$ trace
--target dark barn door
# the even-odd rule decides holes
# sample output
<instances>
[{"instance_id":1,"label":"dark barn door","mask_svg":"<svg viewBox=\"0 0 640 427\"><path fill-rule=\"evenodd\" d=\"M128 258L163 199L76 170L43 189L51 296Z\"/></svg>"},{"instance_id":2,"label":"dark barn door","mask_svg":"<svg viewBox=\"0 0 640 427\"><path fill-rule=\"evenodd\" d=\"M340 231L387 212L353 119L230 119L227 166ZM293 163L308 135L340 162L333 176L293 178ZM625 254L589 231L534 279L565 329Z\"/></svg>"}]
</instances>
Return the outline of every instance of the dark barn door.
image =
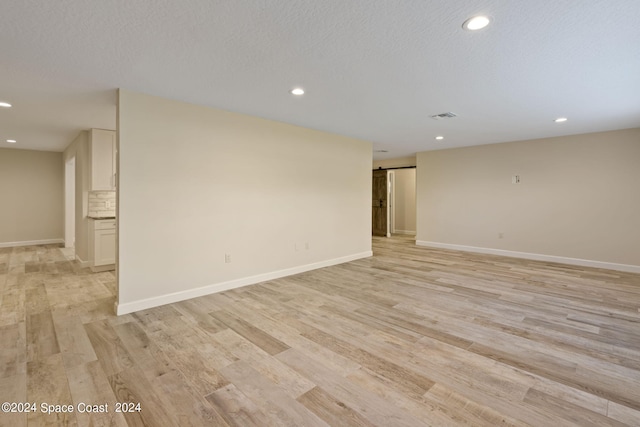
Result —
<instances>
[{"instance_id":1,"label":"dark barn door","mask_svg":"<svg viewBox=\"0 0 640 427\"><path fill-rule=\"evenodd\" d=\"M374 170L373 173L372 198L372 234L375 236L387 236L387 198L388 194L387 187L387 170Z\"/></svg>"}]
</instances>

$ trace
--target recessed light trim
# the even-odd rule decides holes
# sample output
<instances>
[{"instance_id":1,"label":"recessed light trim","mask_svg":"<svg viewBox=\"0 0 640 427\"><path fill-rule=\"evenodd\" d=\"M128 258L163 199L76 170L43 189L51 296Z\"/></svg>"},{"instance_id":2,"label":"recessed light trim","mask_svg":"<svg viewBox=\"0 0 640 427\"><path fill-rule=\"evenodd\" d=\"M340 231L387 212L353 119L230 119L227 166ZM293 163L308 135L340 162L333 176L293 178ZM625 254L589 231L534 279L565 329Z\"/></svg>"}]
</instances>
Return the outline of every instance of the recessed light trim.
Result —
<instances>
[{"instance_id":1,"label":"recessed light trim","mask_svg":"<svg viewBox=\"0 0 640 427\"><path fill-rule=\"evenodd\" d=\"M554 120L555 123L562 123L567 121L568 119L565 117L559 117Z\"/></svg>"},{"instance_id":2,"label":"recessed light trim","mask_svg":"<svg viewBox=\"0 0 640 427\"><path fill-rule=\"evenodd\" d=\"M294 95L299 96L303 95L305 93L304 89L300 88L295 88L291 90L290 93Z\"/></svg>"},{"instance_id":3,"label":"recessed light trim","mask_svg":"<svg viewBox=\"0 0 640 427\"><path fill-rule=\"evenodd\" d=\"M6 102L0 101L0 107L7 108L11 108L12 106L11 104Z\"/></svg>"},{"instance_id":4,"label":"recessed light trim","mask_svg":"<svg viewBox=\"0 0 640 427\"><path fill-rule=\"evenodd\" d=\"M485 15L480 15L469 18L465 21L462 26L464 30L474 31L482 29L489 25L491 21L489 17Z\"/></svg>"},{"instance_id":5,"label":"recessed light trim","mask_svg":"<svg viewBox=\"0 0 640 427\"><path fill-rule=\"evenodd\" d=\"M6 142L9 143L13 144L17 143L17 141L12 139L7 139Z\"/></svg>"},{"instance_id":6,"label":"recessed light trim","mask_svg":"<svg viewBox=\"0 0 640 427\"><path fill-rule=\"evenodd\" d=\"M441 135L437 136L434 138L437 140L443 140L444 138L444 136L439 136Z\"/></svg>"}]
</instances>

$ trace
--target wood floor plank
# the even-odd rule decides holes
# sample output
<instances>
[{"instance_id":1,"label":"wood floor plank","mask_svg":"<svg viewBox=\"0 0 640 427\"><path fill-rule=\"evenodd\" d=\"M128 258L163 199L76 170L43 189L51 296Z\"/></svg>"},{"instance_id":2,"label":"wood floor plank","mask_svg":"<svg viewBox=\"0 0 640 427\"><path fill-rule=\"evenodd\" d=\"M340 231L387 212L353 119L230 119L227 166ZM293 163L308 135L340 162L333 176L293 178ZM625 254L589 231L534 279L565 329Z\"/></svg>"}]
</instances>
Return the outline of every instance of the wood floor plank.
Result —
<instances>
[{"instance_id":1,"label":"wood floor plank","mask_svg":"<svg viewBox=\"0 0 640 427\"><path fill-rule=\"evenodd\" d=\"M477 346L473 345L470 350L478 354L519 368L587 392L594 394L598 396L635 409L640 409L640 388L636 388L637 382L625 380L612 380L593 372L584 372L580 375L577 370L570 372L556 366L553 360L537 358L532 359L524 359L518 355L511 355L505 352L484 346Z\"/></svg>"},{"instance_id":2,"label":"wood floor plank","mask_svg":"<svg viewBox=\"0 0 640 427\"><path fill-rule=\"evenodd\" d=\"M437 323L437 321L432 321L421 316L397 310L390 310L386 311L369 308L365 310L359 310L358 312L365 316L373 316L384 319L391 324L395 325L417 333L421 336L428 336L446 343L457 346L461 348L467 348L474 342L471 341L428 326L428 325Z\"/></svg>"},{"instance_id":3,"label":"wood floor plank","mask_svg":"<svg viewBox=\"0 0 640 427\"><path fill-rule=\"evenodd\" d=\"M640 425L640 411L630 408L626 406L620 405L614 402L609 402L608 405L606 415L611 418L629 426L633 426Z\"/></svg>"},{"instance_id":4,"label":"wood floor plank","mask_svg":"<svg viewBox=\"0 0 640 427\"><path fill-rule=\"evenodd\" d=\"M580 407L605 415L607 415L608 408L612 402L604 398L576 388L557 382L545 377L537 376L534 384L531 388L545 393ZM527 374L532 375L528 371Z\"/></svg>"},{"instance_id":5,"label":"wood floor plank","mask_svg":"<svg viewBox=\"0 0 640 427\"><path fill-rule=\"evenodd\" d=\"M228 384L228 380L221 375L219 371L220 367L229 365L226 363L219 365L213 363L200 353L197 348L190 346L184 346L182 341L173 336L163 333L154 335L155 337L154 341L173 365L179 370L186 380L189 386L193 388L201 396L205 396Z\"/></svg>"},{"instance_id":6,"label":"wood floor plank","mask_svg":"<svg viewBox=\"0 0 640 427\"><path fill-rule=\"evenodd\" d=\"M27 359L30 361L38 360L60 352L59 346L51 312L48 310L28 315L26 325L27 349Z\"/></svg>"},{"instance_id":7,"label":"wood floor plank","mask_svg":"<svg viewBox=\"0 0 640 427\"><path fill-rule=\"evenodd\" d=\"M174 416L166 406L161 394L158 393L159 390L153 388L151 384L143 374L137 367L132 367L109 376L108 379L114 394L117 402L135 405L130 411L123 412L123 416L129 426L146 426L169 427L178 425ZM135 406L140 405L138 410Z\"/></svg>"},{"instance_id":8,"label":"wood floor plank","mask_svg":"<svg viewBox=\"0 0 640 427\"><path fill-rule=\"evenodd\" d=\"M365 389L323 367L315 366L311 360L294 349L289 349L277 355L276 357L325 390L337 400L342 402L373 424L381 426L401 426L412 427L425 425L412 415L402 410L392 403L381 398Z\"/></svg>"},{"instance_id":9,"label":"wood floor plank","mask_svg":"<svg viewBox=\"0 0 640 427\"><path fill-rule=\"evenodd\" d=\"M82 364L76 364L66 368L68 379L70 392L76 409L76 418L79 427L92 426L106 426L123 427L127 425L124 415L120 412L116 412L116 398L102 367L99 362L97 360ZM88 406L93 407L93 405L98 405L98 411L94 412L87 412L85 408ZM105 412L100 412L103 404Z\"/></svg>"},{"instance_id":10,"label":"wood floor plank","mask_svg":"<svg viewBox=\"0 0 640 427\"><path fill-rule=\"evenodd\" d=\"M357 427L373 427L374 425L355 411L323 390L319 387L315 387L298 397L298 401L325 421L331 426L346 425Z\"/></svg>"},{"instance_id":11,"label":"wood floor plank","mask_svg":"<svg viewBox=\"0 0 640 427\"><path fill-rule=\"evenodd\" d=\"M602 426L623 427L626 425L616 420L595 412L587 410L560 399L534 389L530 389L524 398L524 402L537 406L546 411L554 414L563 419L585 427L598 427Z\"/></svg>"},{"instance_id":12,"label":"wood floor plank","mask_svg":"<svg viewBox=\"0 0 640 427\"><path fill-rule=\"evenodd\" d=\"M421 336L421 334L405 327L405 325L400 326L396 323L389 322L388 318L371 315L371 307L364 308L360 307L353 311L349 311L336 305L324 305L319 306L321 310L349 320L350 322L354 322L364 324L367 328L372 329L385 331L397 336L408 342L416 342ZM368 314L362 314L363 312Z\"/></svg>"},{"instance_id":13,"label":"wood floor plank","mask_svg":"<svg viewBox=\"0 0 640 427\"><path fill-rule=\"evenodd\" d=\"M174 370L163 375L154 378L151 382L155 389L159 389L162 394L163 401L167 409L172 415L176 421L176 425L181 426L190 426L197 427L207 425L223 427L229 426L218 410L192 387L190 387L184 376L178 370Z\"/></svg>"},{"instance_id":14,"label":"wood floor plank","mask_svg":"<svg viewBox=\"0 0 640 427\"><path fill-rule=\"evenodd\" d=\"M222 369L223 375L248 397L262 408L267 417L264 424L280 424L282 421L284 425L329 427L324 421L293 398L283 389L270 381L244 361L239 361ZM277 414L277 419L268 420L273 414Z\"/></svg>"},{"instance_id":15,"label":"wood floor plank","mask_svg":"<svg viewBox=\"0 0 640 427\"><path fill-rule=\"evenodd\" d=\"M26 314L29 315L40 313L44 311L49 311L50 307L49 302L44 283L42 283L36 286L25 290L26 310Z\"/></svg>"},{"instance_id":16,"label":"wood floor plank","mask_svg":"<svg viewBox=\"0 0 640 427\"><path fill-rule=\"evenodd\" d=\"M169 331L169 336L166 341L171 344L174 349L185 348L192 348L207 362L208 366L218 370L238 360L238 358L231 353L223 346L218 345L212 338L215 334L213 334L209 323L204 327L198 324L194 324L189 318L181 317L173 320L170 327L162 331L162 336L167 337L167 331ZM179 332L175 331L176 326ZM223 330L227 330L226 326Z\"/></svg>"},{"instance_id":17,"label":"wood floor plank","mask_svg":"<svg viewBox=\"0 0 640 427\"><path fill-rule=\"evenodd\" d=\"M259 409L257 405L236 388L235 384L229 384L206 396L207 401L211 404L224 419L229 426L256 427L263 427L268 418L266 414Z\"/></svg>"},{"instance_id":18,"label":"wood floor plank","mask_svg":"<svg viewBox=\"0 0 640 427\"><path fill-rule=\"evenodd\" d=\"M66 367L69 368L97 360L97 356L79 316L54 316L53 321L59 345Z\"/></svg>"},{"instance_id":19,"label":"wood floor plank","mask_svg":"<svg viewBox=\"0 0 640 427\"><path fill-rule=\"evenodd\" d=\"M403 364L419 371L429 372L434 381L477 403L481 404L517 421L539 426L553 425L554 417L533 407L520 403L529 388L534 385L537 378L528 374L483 358L478 355L468 354L463 350L425 336L420 342L425 344L423 350L418 352L412 357L397 351L395 347L386 340L377 340L373 334L370 338L371 351L385 352L398 358Z\"/></svg>"},{"instance_id":20,"label":"wood floor plank","mask_svg":"<svg viewBox=\"0 0 640 427\"><path fill-rule=\"evenodd\" d=\"M462 422L472 426L485 426L489 427L498 425L503 426L529 426L525 422L509 417L491 408L471 400L460 394L439 384L437 384L425 394L425 399L430 402L437 404L439 408L447 408L443 412L458 424Z\"/></svg>"},{"instance_id":21,"label":"wood floor plank","mask_svg":"<svg viewBox=\"0 0 640 427\"><path fill-rule=\"evenodd\" d=\"M0 308L0 326L10 325L25 321L26 302L24 289L8 289L3 292ZM10 279L7 280L9 283Z\"/></svg>"},{"instance_id":22,"label":"wood floor plank","mask_svg":"<svg viewBox=\"0 0 640 427\"><path fill-rule=\"evenodd\" d=\"M363 389L371 392L388 402L392 402L395 406L417 418L426 425L449 426L470 425L465 418L461 416L460 412L452 409L446 406L442 407L430 397L430 392L425 393L423 396L409 396L399 392L389 384L388 380L364 368L362 368L346 376L350 381ZM438 385L434 384L430 391Z\"/></svg>"},{"instance_id":23,"label":"wood floor plank","mask_svg":"<svg viewBox=\"0 0 640 427\"><path fill-rule=\"evenodd\" d=\"M112 328L120 340L129 357L135 362L135 366L143 372L149 380L166 374L174 370L173 365L157 345L150 339L139 325L133 322L116 325Z\"/></svg>"},{"instance_id":24,"label":"wood floor plank","mask_svg":"<svg viewBox=\"0 0 640 427\"><path fill-rule=\"evenodd\" d=\"M476 316L472 322L499 330L517 336L535 341L540 345L552 345L574 353L582 354L621 366L630 368L636 371L640 371L640 353L631 349L603 343L581 336L577 336L570 333L558 331L554 329L547 329L537 326L527 325L521 322L514 322L504 319L491 319L484 316Z\"/></svg>"},{"instance_id":25,"label":"wood floor plank","mask_svg":"<svg viewBox=\"0 0 640 427\"><path fill-rule=\"evenodd\" d=\"M289 346L256 327L235 316L224 310L218 310L209 314L214 317L238 333L257 346L261 348L270 355L274 355L283 351L289 348Z\"/></svg>"},{"instance_id":26,"label":"wood floor plank","mask_svg":"<svg viewBox=\"0 0 640 427\"><path fill-rule=\"evenodd\" d=\"M193 300L188 300L179 302L175 304L175 308L186 317L191 319L203 330L211 334L214 334L223 330L227 329L227 326L208 314L215 309L200 305L198 298Z\"/></svg>"},{"instance_id":27,"label":"wood floor plank","mask_svg":"<svg viewBox=\"0 0 640 427\"><path fill-rule=\"evenodd\" d=\"M381 376L386 378L392 383L401 391L410 395L424 395L434 383L432 380L419 373L398 365L383 358L320 330L316 329L301 335L337 353L347 357Z\"/></svg>"},{"instance_id":28,"label":"wood floor plank","mask_svg":"<svg viewBox=\"0 0 640 427\"><path fill-rule=\"evenodd\" d=\"M414 246L411 237L373 238L375 256L118 317L113 314L116 289L115 272L94 273L75 262L73 250L54 245L0 249L0 401L36 400L52 403L139 401L146 412L126 414L79 414L57 416L0 414L0 425L210 425L231 426L264 425L489 426L583 427L591 425L640 427L640 274Z\"/></svg>"},{"instance_id":29,"label":"wood floor plank","mask_svg":"<svg viewBox=\"0 0 640 427\"><path fill-rule=\"evenodd\" d=\"M106 375L111 376L134 366L134 362L119 338L111 326L107 321L98 321L84 325L86 332L96 354L104 370Z\"/></svg>"},{"instance_id":30,"label":"wood floor plank","mask_svg":"<svg viewBox=\"0 0 640 427\"><path fill-rule=\"evenodd\" d=\"M25 373L3 377L0 381L0 402L27 402L27 374L25 369ZM20 427L27 426L27 412L20 413L21 412L15 412L4 412L0 413L0 427Z\"/></svg>"},{"instance_id":31,"label":"wood floor plank","mask_svg":"<svg viewBox=\"0 0 640 427\"><path fill-rule=\"evenodd\" d=\"M215 341L227 349L241 360L245 361L254 369L267 379L277 385L282 389L291 397L295 399L314 387L316 385L296 372L255 345L233 331L228 329L217 333L214 337Z\"/></svg>"},{"instance_id":32,"label":"wood floor plank","mask_svg":"<svg viewBox=\"0 0 640 427\"><path fill-rule=\"evenodd\" d=\"M0 327L0 342L2 345L0 348L0 379L26 373L26 328L24 322L21 322Z\"/></svg>"},{"instance_id":33,"label":"wood floor plank","mask_svg":"<svg viewBox=\"0 0 640 427\"><path fill-rule=\"evenodd\" d=\"M77 426L75 411L46 413L41 410L41 404L54 405L73 405L73 403L61 354L57 353L52 355L28 362L27 369L27 401L36 403L38 410L27 415L28 425L57 426Z\"/></svg>"},{"instance_id":34,"label":"wood floor plank","mask_svg":"<svg viewBox=\"0 0 640 427\"><path fill-rule=\"evenodd\" d=\"M345 376L361 367L357 362L342 356L319 344L300 335L301 331L293 326L300 324L297 320L285 315L280 310L274 317L264 313L269 309L260 310L261 306L250 300L245 300L246 307L233 307L234 312L258 324L271 335L277 338L291 347L295 348L318 363L328 367L341 375Z\"/></svg>"}]
</instances>

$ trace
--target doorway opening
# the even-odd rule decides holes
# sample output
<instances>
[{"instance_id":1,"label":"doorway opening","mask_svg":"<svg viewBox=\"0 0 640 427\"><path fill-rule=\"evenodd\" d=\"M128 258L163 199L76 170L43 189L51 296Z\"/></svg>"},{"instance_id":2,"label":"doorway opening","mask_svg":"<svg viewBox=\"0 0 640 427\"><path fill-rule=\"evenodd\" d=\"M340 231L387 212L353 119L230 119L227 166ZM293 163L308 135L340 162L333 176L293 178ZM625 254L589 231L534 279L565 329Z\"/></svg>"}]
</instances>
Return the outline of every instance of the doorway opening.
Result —
<instances>
[{"instance_id":1,"label":"doorway opening","mask_svg":"<svg viewBox=\"0 0 640 427\"><path fill-rule=\"evenodd\" d=\"M65 213L64 242L65 248L75 248L75 226L76 188L76 157L74 156L65 162Z\"/></svg>"},{"instance_id":2,"label":"doorway opening","mask_svg":"<svg viewBox=\"0 0 640 427\"><path fill-rule=\"evenodd\" d=\"M378 169L373 171L372 194L372 236L390 237L394 234L415 236L416 232L416 167L403 167L401 168Z\"/></svg>"},{"instance_id":3,"label":"doorway opening","mask_svg":"<svg viewBox=\"0 0 640 427\"><path fill-rule=\"evenodd\" d=\"M389 234L416 235L416 168L407 168L403 169L389 170Z\"/></svg>"}]
</instances>

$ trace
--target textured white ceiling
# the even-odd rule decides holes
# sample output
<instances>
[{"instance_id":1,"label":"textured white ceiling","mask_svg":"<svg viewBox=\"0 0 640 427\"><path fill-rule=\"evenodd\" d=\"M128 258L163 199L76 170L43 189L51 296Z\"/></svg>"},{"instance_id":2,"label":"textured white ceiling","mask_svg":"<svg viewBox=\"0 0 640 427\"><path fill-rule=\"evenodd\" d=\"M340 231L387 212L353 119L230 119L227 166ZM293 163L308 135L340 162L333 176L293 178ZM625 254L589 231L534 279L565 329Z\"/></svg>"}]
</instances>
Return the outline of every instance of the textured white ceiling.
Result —
<instances>
[{"instance_id":1,"label":"textured white ceiling","mask_svg":"<svg viewBox=\"0 0 640 427\"><path fill-rule=\"evenodd\" d=\"M13 109L0 109L0 147L7 147L6 138L18 139L15 148L63 150L82 128L115 128L116 87L253 115L369 140L389 153L374 153L376 159L399 157L426 150L617 129L640 126L640 0L458 0L454 1L432 0L134 0L7 0L0 2L0 99L14 103ZM465 19L479 13L491 15L492 25L476 33L460 28ZM449 111L457 112L458 118L436 122L428 116ZM296 99L288 91L300 84L308 93ZM552 120L565 115L570 121L560 125ZM443 142L433 140L439 134L446 136Z\"/></svg>"}]
</instances>

